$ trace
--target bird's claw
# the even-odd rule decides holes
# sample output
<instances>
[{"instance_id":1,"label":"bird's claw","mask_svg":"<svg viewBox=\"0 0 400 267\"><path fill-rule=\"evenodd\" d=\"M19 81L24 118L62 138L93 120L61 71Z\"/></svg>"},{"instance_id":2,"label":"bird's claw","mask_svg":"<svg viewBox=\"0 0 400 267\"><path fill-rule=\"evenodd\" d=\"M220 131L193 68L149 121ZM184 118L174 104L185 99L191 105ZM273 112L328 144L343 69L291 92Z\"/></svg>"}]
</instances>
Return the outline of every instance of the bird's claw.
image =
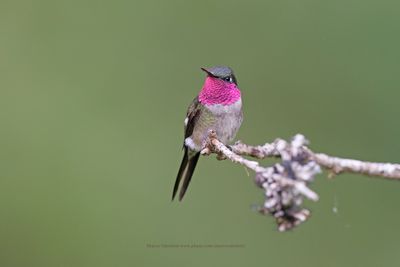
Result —
<instances>
[{"instance_id":1,"label":"bird's claw","mask_svg":"<svg viewBox=\"0 0 400 267\"><path fill-rule=\"evenodd\" d=\"M205 148L201 150L200 154L204 156L207 156L211 154L211 150L207 147L205 147Z\"/></svg>"}]
</instances>

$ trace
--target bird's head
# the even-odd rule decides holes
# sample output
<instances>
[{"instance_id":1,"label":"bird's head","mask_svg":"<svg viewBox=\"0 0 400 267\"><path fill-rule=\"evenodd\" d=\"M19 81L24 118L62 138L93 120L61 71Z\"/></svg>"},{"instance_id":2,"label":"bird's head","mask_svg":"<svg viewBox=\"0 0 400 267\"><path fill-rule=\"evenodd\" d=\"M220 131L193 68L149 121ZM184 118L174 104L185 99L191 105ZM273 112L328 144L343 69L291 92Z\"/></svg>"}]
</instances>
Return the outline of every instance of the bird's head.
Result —
<instances>
[{"instance_id":1,"label":"bird's head","mask_svg":"<svg viewBox=\"0 0 400 267\"><path fill-rule=\"evenodd\" d=\"M234 74L232 69L226 66L214 66L216 67L204 68L200 68L205 72L206 72L209 77L211 77L216 78L228 83L233 83L237 85L237 80Z\"/></svg>"},{"instance_id":2,"label":"bird's head","mask_svg":"<svg viewBox=\"0 0 400 267\"><path fill-rule=\"evenodd\" d=\"M228 105L233 103L240 99L240 91L237 85L237 81L232 69L226 66L215 66L217 67L204 68L200 68L207 73L207 77L204 84L202 89L199 95L199 99L201 103L206 104L217 104Z\"/></svg>"}]
</instances>

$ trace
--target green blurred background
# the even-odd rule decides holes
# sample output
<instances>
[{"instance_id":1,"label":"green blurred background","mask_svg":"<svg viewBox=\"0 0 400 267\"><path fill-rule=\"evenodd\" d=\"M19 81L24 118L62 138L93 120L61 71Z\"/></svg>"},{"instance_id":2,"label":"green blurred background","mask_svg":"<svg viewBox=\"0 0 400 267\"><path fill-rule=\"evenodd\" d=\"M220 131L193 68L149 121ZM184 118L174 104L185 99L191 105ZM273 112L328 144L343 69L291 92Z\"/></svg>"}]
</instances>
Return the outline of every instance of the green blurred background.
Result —
<instances>
[{"instance_id":1,"label":"green blurred background","mask_svg":"<svg viewBox=\"0 0 400 267\"><path fill-rule=\"evenodd\" d=\"M337 1L300 0L268 1L122 1L21 1L1 0L0 8L0 266L254 266L400 266L399 198L400 183L351 175L342 175L332 180L321 174L313 185L321 198L318 203L306 203L314 213L308 222L288 233L278 233L273 218L258 215L251 206L262 203L263 195L242 167L226 162L217 162L214 157L202 158L183 203L170 202L172 188L182 155L183 121L188 104L201 88L204 76L199 67L222 64L231 66L236 72L244 101L245 120L237 138L252 144L261 144L277 137L288 138L299 132L307 135L313 149L335 155L375 161L400 162L399 86L400 82L400 3L396 1L341 0ZM148 248L163 245L221 245L240 244L241 248Z\"/></svg>"}]
</instances>

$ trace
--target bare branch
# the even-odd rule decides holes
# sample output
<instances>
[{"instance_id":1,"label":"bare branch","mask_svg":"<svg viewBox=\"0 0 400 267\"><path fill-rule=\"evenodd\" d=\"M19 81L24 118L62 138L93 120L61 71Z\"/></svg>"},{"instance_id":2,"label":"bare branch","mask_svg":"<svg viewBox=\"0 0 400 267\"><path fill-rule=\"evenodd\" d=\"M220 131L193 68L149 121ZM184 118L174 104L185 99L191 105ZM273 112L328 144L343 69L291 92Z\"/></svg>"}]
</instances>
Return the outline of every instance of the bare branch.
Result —
<instances>
[{"instance_id":1,"label":"bare branch","mask_svg":"<svg viewBox=\"0 0 400 267\"><path fill-rule=\"evenodd\" d=\"M308 150L312 159L316 161L319 165L324 167L324 168L332 170L335 174L339 174L345 172L362 174L370 176L374 176L383 178L400 180L400 164L386 163L379 163L371 162L349 159L334 157L321 153L314 153L310 150Z\"/></svg>"},{"instance_id":2,"label":"bare branch","mask_svg":"<svg viewBox=\"0 0 400 267\"><path fill-rule=\"evenodd\" d=\"M316 174L321 173L321 167L326 169L335 174L346 172L386 178L400 180L400 164L367 162L357 160L334 157L321 153L315 153L307 147L308 142L303 135L298 134L293 137L290 143L282 139L277 139L271 143L267 143L261 146L253 146L238 142L229 148L219 141L214 131L210 131L208 139L202 152L204 154L216 153L218 159L228 159L235 163L240 164L256 172L255 181L258 186L264 189L265 193L265 201L263 207L259 208L259 211L264 214L269 214L275 217L280 231L286 231L294 227L307 220L310 214L309 210L302 208L302 203L304 197L314 201L318 201L318 195L308 187L313 180ZM261 167L258 162L247 159L241 156L250 156L259 159L263 159L268 157L281 158L281 162L269 167Z\"/></svg>"}]
</instances>

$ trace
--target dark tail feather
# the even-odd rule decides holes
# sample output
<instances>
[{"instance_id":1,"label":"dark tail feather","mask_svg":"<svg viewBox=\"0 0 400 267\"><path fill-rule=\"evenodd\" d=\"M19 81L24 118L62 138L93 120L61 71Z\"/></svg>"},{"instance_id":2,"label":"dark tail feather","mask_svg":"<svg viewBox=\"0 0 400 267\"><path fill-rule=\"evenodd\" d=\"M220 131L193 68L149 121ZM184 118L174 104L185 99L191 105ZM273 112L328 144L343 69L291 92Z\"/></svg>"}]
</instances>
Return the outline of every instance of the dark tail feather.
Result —
<instances>
[{"instance_id":1,"label":"dark tail feather","mask_svg":"<svg viewBox=\"0 0 400 267\"><path fill-rule=\"evenodd\" d=\"M182 161L175 183L173 191L172 200L174 200L174 198L177 192L182 177L184 178L183 181L179 195L180 202L183 198L191 180L193 173L200 155L200 153L199 152L194 155L189 157L188 152L188 150L185 146L185 152Z\"/></svg>"},{"instance_id":2,"label":"dark tail feather","mask_svg":"<svg viewBox=\"0 0 400 267\"><path fill-rule=\"evenodd\" d=\"M185 172L184 179L179 195L179 200L180 202L183 198L185 194L190 182L194 171L198 161L200 154L200 152L197 152L195 155L190 158L189 158L187 171Z\"/></svg>"},{"instance_id":3,"label":"dark tail feather","mask_svg":"<svg viewBox=\"0 0 400 267\"><path fill-rule=\"evenodd\" d=\"M172 200L174 200L176 194L182 177L183 176L186 169L187 169L188 161L188 152L186 147L184 147L184 155L178 172L174 186L173 191Z\"/></svg>"}]
</instances>

